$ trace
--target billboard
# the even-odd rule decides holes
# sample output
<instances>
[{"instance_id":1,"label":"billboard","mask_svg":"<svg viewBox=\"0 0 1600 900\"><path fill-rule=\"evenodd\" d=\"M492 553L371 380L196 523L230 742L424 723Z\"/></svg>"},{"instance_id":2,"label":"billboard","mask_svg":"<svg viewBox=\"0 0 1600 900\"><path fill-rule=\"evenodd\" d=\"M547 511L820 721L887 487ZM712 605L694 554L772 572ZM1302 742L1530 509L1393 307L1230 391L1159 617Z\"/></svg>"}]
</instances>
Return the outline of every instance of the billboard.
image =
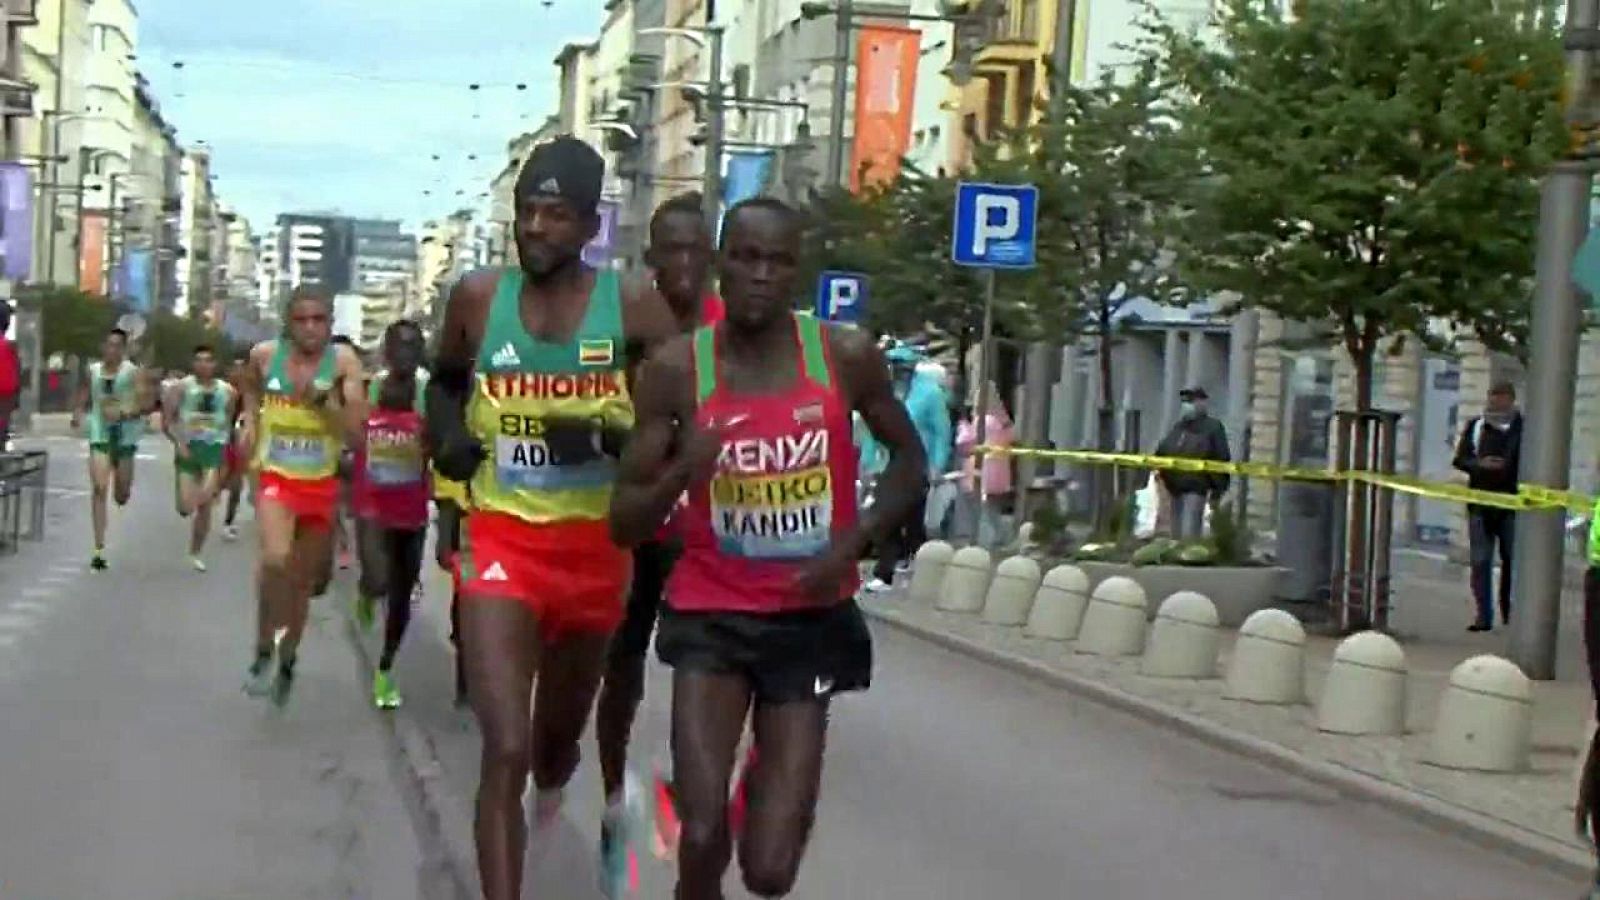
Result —
<instances>
[{"instance_id":1,"label":"billboard","mask_svg":"<svg viewBox=\"0 0 1600 900\"><path fill-rule=\"evenodd\" d=\"M105 267L108 217L105 212L85 211L80 222L81 240L79 259L79 288L87 293L105 295L108 289Z\"/></svg>"},{"instance_id":2,"label":"billboard","mask_svg":"<svg viewBox=\"0 0 1600 900\"><path fill-rule=\"evenodd\" d=\"M920 53L920 32L904 28L874 25L861 27L858 49L854 131L849 183L851 192L858 192L864 187L894 178L899 174L901 160L909 148L910 143L916 75Z\"/></svg>"},{"instance_id":3,"label":"billboard","mask_svg":"<svg viewBox=\"0 0 1600 900\"><path fill-rule=\"evenodd\" d=\"M726 211L741 201L761 195L769 183L775 158L775 150L755 150L751 151L737 151L726 153L724 159L724 176L722 182L722 205L718 217L718 233L720 234L721 220Z\"/></svg>"},{"instance_id":4,"label":"billboard","mask_svg":"<svg viewBox=\"0 0 1600 900\"><path fill-rule=\"evenodd\" d=\"M152 311L153 267L153 257L150 248L127 248L113 273L113 296L129 305L133 311L147 314Z\"/></svg>"},{"instance_id":5,"label":"billboard","mask_svg":"<svg viewBox=\"0 0 1600 900\"><path fill-rule=\"evenodd\" d=\"M31 277L32 233L33 226L32 201L33 180L31 172L22 164L14 162L0 162L0 276L17 281L25 281Z\"/></svg>"}]
</instances>

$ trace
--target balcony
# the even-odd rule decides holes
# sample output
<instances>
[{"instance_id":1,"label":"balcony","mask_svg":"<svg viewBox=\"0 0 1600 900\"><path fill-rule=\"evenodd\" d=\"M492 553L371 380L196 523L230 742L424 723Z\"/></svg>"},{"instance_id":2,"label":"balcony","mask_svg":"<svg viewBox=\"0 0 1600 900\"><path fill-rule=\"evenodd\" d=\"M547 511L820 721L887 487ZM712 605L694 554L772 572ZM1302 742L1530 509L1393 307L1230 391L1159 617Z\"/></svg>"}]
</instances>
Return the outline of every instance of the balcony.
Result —
<instances>
[{"instance_id":1,"label":"balcony","mask_svg":"<svg viewBox=\"0 0 1600 900\"><path fill-rule=\"evenodd\" d=\"M990 44L1020 44L1037 45L1039 34L1039 0L1013 0L1007 7L1004 13L992 21L987 39Z\"/></svg>"},{"instance_id":2,"label":"balcony","mask_svg":"<svg viewBox=\"0 0 1600 900\"><path fill-rule=\"evenodd\" d=\"M0 4L3 8L7 24L17 26L31 26L39 24L39 19L37 13L38 0L3 0Z\"/></svg>"}]
</instances>

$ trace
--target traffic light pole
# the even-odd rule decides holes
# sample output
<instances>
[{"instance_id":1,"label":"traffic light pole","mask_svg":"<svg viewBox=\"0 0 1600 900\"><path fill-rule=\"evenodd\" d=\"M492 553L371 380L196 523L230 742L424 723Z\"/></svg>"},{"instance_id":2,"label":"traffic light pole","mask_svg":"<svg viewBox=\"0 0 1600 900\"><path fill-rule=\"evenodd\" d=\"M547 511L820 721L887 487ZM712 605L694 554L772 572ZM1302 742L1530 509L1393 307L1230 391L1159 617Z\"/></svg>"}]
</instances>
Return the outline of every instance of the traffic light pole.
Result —
<instances>
[{"instance_id":1,"label":"traffic light pole","mask_svg":"<svg viewBox=\"0 0 1600 900\"><path fill-rule=\"evenodd\" d=\"M1522 483L1564 488L1568 485L1578 350L1584 315L1572 283L1571 269L1576 250L1586 235L1593 170L1587 161L1569 158L1556 162L1542 185L1526 411L1519 477ZM1518 514L1513 573L1514 595L1510 647L1511 657L1531 679L1553 679L1563 580L1564 510L1530 510ZM1576 117L1587 116L1592 97L1593 45L1600 19L1600 0L1568 0L1565 30L1567 48L1566 114L1569 125L1577 125Z\"/></svg>"},{"instance_id":2,"label":"traffic light pole","mask_svg":"<svg viewBox=\"0 0 1600 900\"><path fill-rule=\"evenodd\" d=\"M714 240L719 233L719 223L722 199L722 166L725 114L726 107L722 83L723 30L721 26L711 25L706 29L709 58L709 82L706 95L707 111L707 139L705 143L705 162L703 208L707 217L707 226Z\"/></svg>"}]
</instances>

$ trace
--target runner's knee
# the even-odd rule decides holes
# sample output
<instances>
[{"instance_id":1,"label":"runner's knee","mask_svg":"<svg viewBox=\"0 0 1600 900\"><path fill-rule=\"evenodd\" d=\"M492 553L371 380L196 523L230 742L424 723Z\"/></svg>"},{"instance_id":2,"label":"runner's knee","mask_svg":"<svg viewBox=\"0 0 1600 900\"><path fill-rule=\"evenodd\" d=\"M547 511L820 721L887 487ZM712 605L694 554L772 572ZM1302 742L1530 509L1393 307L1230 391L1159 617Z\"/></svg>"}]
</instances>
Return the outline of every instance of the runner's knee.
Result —
<instances>
[{"instance_id":1,"label":"runner's knee","mask_svg":"<svg viewBox=\"0 0 1600 900\"><path fill-rule=\"evenodd\" d=\"M793 889L797 876L800 861L798 852L765 853L751 854L741 850L741 873L744 885L750 893L763 898L787 896Z\"/></svg>"},{"instance_id":2,"label":"runner's knee","mask_svg":"<svg viewBox=\"0 0 1600 900\"><path fill-rule=\"evenodd\" d=\"M713 862L725 867L730 860L732 851L725 806L720 814L699 816L685 814L681 823L680 844L681 852L703 863Z\"/></svg>"},{"instance_id":3,"label":"runner's knee","mask_svg":"<svg viewBox=\"0 0 1600 900\"><path fill-rule=\"evenodd\" d=\"M528 727L508 725L503 727L485 727L483 741L483 764L486 774L492 771L500 777L512 779L519 787L530 771L532 746Z\"/></svg>"}]
</instances>

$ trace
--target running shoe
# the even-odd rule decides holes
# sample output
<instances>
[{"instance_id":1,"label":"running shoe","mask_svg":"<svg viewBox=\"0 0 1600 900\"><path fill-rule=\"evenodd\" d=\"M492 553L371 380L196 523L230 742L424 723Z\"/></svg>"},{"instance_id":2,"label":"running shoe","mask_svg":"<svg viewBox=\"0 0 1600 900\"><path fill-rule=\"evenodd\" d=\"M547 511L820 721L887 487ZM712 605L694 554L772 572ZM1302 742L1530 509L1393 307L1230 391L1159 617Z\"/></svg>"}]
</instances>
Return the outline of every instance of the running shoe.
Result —
<instances>
[{"instance_id":1,"label":"running shoe","mask_svg":"<svg viewBox=\"0 0 1600 900\"><path fill-rule=\"evenodd\" d=\"M222 530L222 536L225 541L230 542L234 542L238 540L240 535L237 527L232 525L227 525Z\"/></svg>"},{"instance_id":2,"label":"running shoe","mask_svg":"<svg viewBox=\"0 0 1600 900\"><path fill-rule=\"evenodd\" d=\"M337 554L337 567L341 570L347 570L351 568L354 561L354 557L352 551L347 548L345 549L340 549Z\"/></svg>"},{"instance_id":3,"label":"running shoe","mask_svg":"<svg viewBox=\"0 0 1600 900\"><path fill-rule=\"evenodd\" d=\"M258 655L248 668L244 687L244 691L251 696L262 697L270 693L272 689L272 658L271 654Z\"/></svg>"},{"instance_id":4,"label":"running shoe","mask_svg":"<svg viewBox=\"0 0 1600 900\"><path fill-rule=\"evenodd\" d=\"M375 599L363 593L358 593L355 612L358 623L362 630L370 631L374 625L376 603Z\"/></svg>"},{"instance_id":5,"label":"running shoe","mask_svg":"<svg viewBox=\"0 0 1600 900\"><path fill-rule=\"evenodd\" d=\"M93 551L90 562L90 569L94 571L104 571L108 569L108 564L102 551Z\"/></svg>"},{"instance_id":6,"label":"running shoe","mask_svg":"<svg viewBox=\"0 0 1600 900\"><path fill-rule=\"evenodd\" d=\"M199 573L205 573L207 570L207 565L200 556L196 555L190 557L190 562L193 569Z\"/></svg>"},{"instance_id":7,"label":"running shoe","mask_svg":"<svg viewBox=\"0 0 1600 900\"><path fill-rule=\"evenodd\" d=\"M654 777L653 791L654 819L653 851L658 860L669 861L675 860L681 836L681 821L676 810L675 788L669 777L658 769Z\"/></svg>"},{"instance_id":8,"label":"running shoe","mask_svg":"<svg viewBox=\"0 0 1600 900\"><path fill-rule=\"evenodd\" d=\"M375 671L373 686L373 698L375 707L381 710L391 710L399 708L401 704L401 697L389 673L381 670Z\"/></svg>"},{"instance_id":9,"label":"running shoe","mask_svg":"<svg viewBox=\"0 0 1600 900\"><path fill-rule=\"evenodd\" d=\"M892 585L879 578L873 578L865 585L864 590L868 593L875 594L888 592L892 589Z\"/></svg>"},{"instance_id":10,"label":"running shoe","mask_svg":"<svg viewBox=\"0 0 1600 900\"><path fill-rule=\"evenodd\" d=\"M634 848L634 838L644 817L638 784L629 771L624 777L622 796L609 802L602 818L599 859L600 890L604 896L613 900L639 891L639 868L637 855Z\"/></svg>"},{"instance_id":11,"label":"running shoe","mask_svg":"<svg viewBox=\"0 0 1600 900\"><path fill-rule=\"evenodd\" d=\"M276 676L271 685L271 701L280 709L286 707L292 690L294 677L294 665L293 660L280 661L277 671Z\"/></svg>"}]
</instances>

